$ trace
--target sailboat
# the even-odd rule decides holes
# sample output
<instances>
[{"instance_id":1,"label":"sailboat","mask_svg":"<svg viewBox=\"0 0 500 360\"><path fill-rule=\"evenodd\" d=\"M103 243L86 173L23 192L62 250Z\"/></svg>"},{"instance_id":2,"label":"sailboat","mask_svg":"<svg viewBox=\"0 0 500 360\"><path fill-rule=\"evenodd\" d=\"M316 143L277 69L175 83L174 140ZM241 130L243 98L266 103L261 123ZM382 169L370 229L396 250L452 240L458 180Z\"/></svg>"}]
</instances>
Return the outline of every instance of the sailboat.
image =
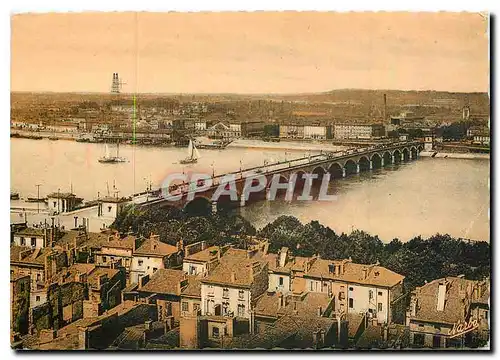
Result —
<instances>
[{"instance_id":1,"label":"sailboat","mask_svg":"<svg viewBox=\"0 0 500 360\"><path fill-rule=\"evenodd\" d=\"M97 160L101 163L119 163L128 161L124 158L119 156L119 143L118 141L117 146L116 156L111 156L110 153L109 149L108 144L105 144L105 156L100 158Z\"/></svg>"},{"instance_id":2,"label":"sailboat","mask_svg":"<svg viewBox=\"0 0 500 360\"><path fill-rule=\"evenodd\" d=\"M186 164L197 163L198 158L200 158L201 157L198 151L198 150L191 140L189 141L188 150L188 157L187 157L179 162L182 164Z\"/></svg>"}]
</instances>

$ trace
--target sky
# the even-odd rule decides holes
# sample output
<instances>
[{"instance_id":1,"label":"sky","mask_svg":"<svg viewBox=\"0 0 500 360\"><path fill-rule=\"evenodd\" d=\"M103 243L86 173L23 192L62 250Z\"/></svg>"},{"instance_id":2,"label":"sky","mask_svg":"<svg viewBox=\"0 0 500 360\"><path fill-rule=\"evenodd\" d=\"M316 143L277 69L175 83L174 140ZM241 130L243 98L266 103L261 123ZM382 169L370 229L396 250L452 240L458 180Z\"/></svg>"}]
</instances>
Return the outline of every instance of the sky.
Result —
<instances>
[{"instance_id":1,"label":"sky","mask_svg":"<svg viewBox=\"0 0 500 360\"><path fill-rule=\"evenodd\" d=\"M283 93L318 92L347 88L373 89L428 90L463 92L488 92L489 86L488 19L479 13L335 13L331 12L217 13L73 13L19 14L11 16L11 91L109 92L113 73L118 72L124 83L122 93Z\"/></svg>"}]
</instances>

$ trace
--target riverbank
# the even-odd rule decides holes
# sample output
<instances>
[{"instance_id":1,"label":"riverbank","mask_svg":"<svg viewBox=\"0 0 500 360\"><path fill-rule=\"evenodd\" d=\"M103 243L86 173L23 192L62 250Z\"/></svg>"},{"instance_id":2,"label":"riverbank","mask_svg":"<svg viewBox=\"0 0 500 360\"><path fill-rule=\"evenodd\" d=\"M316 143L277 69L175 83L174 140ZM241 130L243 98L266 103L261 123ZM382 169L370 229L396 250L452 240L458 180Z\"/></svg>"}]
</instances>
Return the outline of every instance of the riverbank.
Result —
<instances>
[{"instance_id":1,"label":"riverbank","mask_svg":"<svg viewBox=\"0 0 500 360\"><path fill-rule=\"evenodd\" d=\"M312 151L316 152L327 151L338 151L346 148L345 146L335 145L330 143L308 142L297 142L287 141L273 142L269 142L258 140L248 140L240 139L232 142L227 146L227 149L234 148L243 148L262 149L283 150L306 151Z\"/></svg>"},{"instance_id":2,"label":"riverbank","mask_svg":"<svg viewBox=\"0 0 500 360\"><path fill-rule=\"evenodd\" d=\"M427 151L422 151L419 155L424 157L441 158L462 159L479 160L490 160L490 154L463 153L451 153L447 152Z\"/></svg>"}]
</instances>

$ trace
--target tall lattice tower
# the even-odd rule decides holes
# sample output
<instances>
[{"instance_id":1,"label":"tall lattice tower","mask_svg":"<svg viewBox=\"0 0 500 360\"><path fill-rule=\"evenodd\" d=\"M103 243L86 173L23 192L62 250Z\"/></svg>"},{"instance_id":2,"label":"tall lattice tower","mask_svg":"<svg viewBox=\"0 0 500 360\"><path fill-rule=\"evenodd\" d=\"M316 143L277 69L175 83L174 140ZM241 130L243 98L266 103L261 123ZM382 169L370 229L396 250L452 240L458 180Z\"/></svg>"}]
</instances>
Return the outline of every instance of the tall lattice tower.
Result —
<instances>
[{"instance_id":1,"label":"tall lattice tower","mask_svg":"<svg viewBox=\"0 0 500 360\"><path fill-rule=\"evenodd\" d=\"M121 83L119 78L118 73L113 73L113 76L111 88L111 93L118 94L120 93L121 87Z\"/></svg>"}]
</instances>

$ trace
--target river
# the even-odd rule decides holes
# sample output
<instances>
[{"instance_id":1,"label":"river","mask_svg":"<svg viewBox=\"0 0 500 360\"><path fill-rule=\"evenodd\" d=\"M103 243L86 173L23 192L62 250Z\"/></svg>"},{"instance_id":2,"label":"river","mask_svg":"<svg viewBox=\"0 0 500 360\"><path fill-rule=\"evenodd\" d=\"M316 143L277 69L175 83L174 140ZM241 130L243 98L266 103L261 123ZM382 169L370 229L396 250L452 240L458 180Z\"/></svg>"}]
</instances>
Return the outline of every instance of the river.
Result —
<instances>
[{"instance_id":1,"label":"river","mask_svg":"<svg viewBox=\"0 0 500 360\"><path fill-rule=\"evenodd\" d=\"M489 241L489 160L440 159L423 157L415 161L349 177L331 183L329 193L337 194L336 201L297 202L289 203L282 200L249 204L239 211L258 228L282 215L292 215L304 222L316 220L338 232L350 232L354 229L360 229L379 236L384 243L396 238L406 241L417 235L427 237L436 233L447 233L455 237ZM160 186L167 175L176 172L198 172L218 174L243 168L262 165L264 160L275 161L295 158L307 155L306 151L234 148L223 150L202 150L198 164L184 166L177 162L186 156L186 149L181 148L120 146L120 156L128 157L129 163L102 164L97 161L104 153L104 145L61 140L57 141L46 140L11 139L11 190L18 192L22 198L37 197L36 184L40 184L40 196L44 198L49 192L71 191L88 201L113 190L113 185L124 196L143 191L151 183L154 188ZM10 202L18 205L23 202Z\"/></svg>"}]
</instances>

